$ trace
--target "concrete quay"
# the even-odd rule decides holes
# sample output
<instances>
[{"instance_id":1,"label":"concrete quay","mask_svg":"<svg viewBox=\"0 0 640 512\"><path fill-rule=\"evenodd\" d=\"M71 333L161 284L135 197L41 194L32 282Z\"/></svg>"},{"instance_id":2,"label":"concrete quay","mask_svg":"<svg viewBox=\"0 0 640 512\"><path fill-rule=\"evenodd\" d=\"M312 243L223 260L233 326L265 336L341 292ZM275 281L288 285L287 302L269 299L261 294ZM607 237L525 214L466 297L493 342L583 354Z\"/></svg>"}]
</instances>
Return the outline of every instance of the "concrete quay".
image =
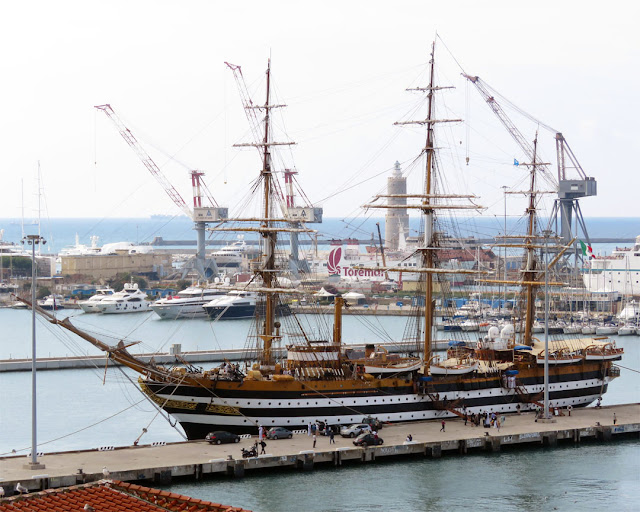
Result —
<instances>
[{"instance_id":1,"label":"concrete quay","mask_svg":"<svg viewBox=\"0 0 640 512\"><path fill-rule=\"evenodd\" d=\"M352 439L336 436L334 444L329 444L329 437L318 436L315 449L312 440L305 432L295 434L292 439L267 441L266 455L245 459L241 458L241 448L250 448L257 436L242 438L239 444L210 445L202 441L120 447L104 447L91 450L42 454L37 460L46 467L38 470L24 469L30 458L23 455L0 458L0 483L8 497L18 481L31 491L74 485L105 478L103 467L108 468L108 478L167 485L175 478L191 478L197 480L213 476L242 477L249 473L276 468L311 470L318 466L364 463L409 457L426 457L437 458L451 454L492 452L521 447L553 447L560 443L607 442L640 437L640 403L596 408L574 409L571 415L555 416L553 422L534 421L534 413L508 414L501 429L466 426L461 419L447 419L445 432L440 431L440 420L387 425L378 432L385 444L375 447L361 448L353 446ZM412 442L405 442L408 433L414 437Z\"/></svg>"}]
</instances>

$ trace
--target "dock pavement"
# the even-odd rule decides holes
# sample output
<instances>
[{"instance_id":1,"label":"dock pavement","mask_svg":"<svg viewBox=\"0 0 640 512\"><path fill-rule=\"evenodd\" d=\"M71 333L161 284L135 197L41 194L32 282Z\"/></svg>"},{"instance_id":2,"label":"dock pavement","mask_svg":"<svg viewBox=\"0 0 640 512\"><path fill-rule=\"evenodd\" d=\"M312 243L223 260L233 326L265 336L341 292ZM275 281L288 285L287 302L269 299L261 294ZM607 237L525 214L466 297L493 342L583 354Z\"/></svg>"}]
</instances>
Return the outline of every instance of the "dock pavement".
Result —
<instances>
[{"instance_id":1,"label":"dock pavement","mask_svg":"<svg viewBox=\"0 0 640 512\"><path fill-rule=\"evenodd\" d=\"M354 446L352 439L335 436L335 444L330 444L329 437L317 436L316 447L306 431L297 433L291 439L267 440L266 455L247 459L241 458L241 449L251 447L258 435L243 438L239 443L211 445L204 441L116 447L97 447L93 450L47 453L38 456L38 462L45 465L45 469L33 470L24 467L31 459L26 455L0 457L0 484L10 496L18 481L32 491L74 485L108 477L124 481L144 481L164 485L177 477L200 479L210 475L241 477L249 473L276 467L309 470L323 464L338 466L350 463L365 463L392 457L437 457L483 451L498 452L507 447L522 446L532 447L555 446L560 442L577 444L586 441L610 442L629 437L637 439L640 435L640 403L597 408L593 407L577 409L552 418L553 422L535 421L534 413L508 414L500 429L464 425L463 419L445 419L445 430L441 431L441 420L434 420L386 425L378 432L384 442L381 446L362 448ZM405 441L410 433L414 441Z\"/></svg>"}]
</instances>

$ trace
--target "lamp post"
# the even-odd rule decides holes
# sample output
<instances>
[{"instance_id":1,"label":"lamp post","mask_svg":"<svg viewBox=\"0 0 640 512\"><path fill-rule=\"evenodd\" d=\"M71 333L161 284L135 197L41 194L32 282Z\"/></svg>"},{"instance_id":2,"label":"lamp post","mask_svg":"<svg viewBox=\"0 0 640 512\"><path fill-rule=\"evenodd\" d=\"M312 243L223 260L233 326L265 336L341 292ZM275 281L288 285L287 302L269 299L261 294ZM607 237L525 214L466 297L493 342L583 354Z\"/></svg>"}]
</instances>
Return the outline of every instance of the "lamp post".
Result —
<instances>
[{"instance_id":1,"label":"lamp post","mask_svg":"<svg viewBox=\"0 0 640 512\"><path fill-rule=\"evenodd\" d=\"M548 291L549 283L548 275L549 271L548 250L548 241L550 234L546 229L543 233L544 235L544 265L545 287L544 300L545 312L544 351L545 355L544 360L544 390L543 397L544 413L542 421L552 423L556 421L550 416L549 387L549 289Z\"/></svg>"},{"instance_id":2,"label":"lamp post","mask_svg":"<svg viewBox=\"0 0 640 512\"><path fill-rule=\"evenodd\" d=\"M36 398L36 303L36 280L37 266L35 256L35 245L46 244L46 241L40 235L28 235L23 238L21 242L32 247L32 276L31 291L32 313L32 433L31 462L24 465L25 469L37 470L46 468L44 464L38 463L37 458Z\"/></svg>"}]
</instances>

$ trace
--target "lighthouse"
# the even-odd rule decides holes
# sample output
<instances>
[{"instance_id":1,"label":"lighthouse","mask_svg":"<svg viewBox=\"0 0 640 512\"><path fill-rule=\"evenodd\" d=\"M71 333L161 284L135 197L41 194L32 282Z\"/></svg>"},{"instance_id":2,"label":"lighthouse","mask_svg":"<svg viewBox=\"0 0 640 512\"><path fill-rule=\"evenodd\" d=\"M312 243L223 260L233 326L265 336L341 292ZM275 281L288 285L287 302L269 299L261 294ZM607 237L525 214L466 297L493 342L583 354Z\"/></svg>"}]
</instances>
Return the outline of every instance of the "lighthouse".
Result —
<instances>
[{"instance_id":1,"label":"lighthouse","mask_svg":"<svg viewBox=\"0 0 640 512\"><path fill-rule=\"evenodd\" d=\"M409 231L409 218L406 208L393 208L387 210L385 221L385 247L389 250L394 251L404 247L403 246ZM387 194L391 196L407 194L406 178L402 174L400 163L396 160L392 174L388 179L387 188ZM388 204L401 206L407 204L407 197L388 197Z\"/></svg>"}]
</instances>

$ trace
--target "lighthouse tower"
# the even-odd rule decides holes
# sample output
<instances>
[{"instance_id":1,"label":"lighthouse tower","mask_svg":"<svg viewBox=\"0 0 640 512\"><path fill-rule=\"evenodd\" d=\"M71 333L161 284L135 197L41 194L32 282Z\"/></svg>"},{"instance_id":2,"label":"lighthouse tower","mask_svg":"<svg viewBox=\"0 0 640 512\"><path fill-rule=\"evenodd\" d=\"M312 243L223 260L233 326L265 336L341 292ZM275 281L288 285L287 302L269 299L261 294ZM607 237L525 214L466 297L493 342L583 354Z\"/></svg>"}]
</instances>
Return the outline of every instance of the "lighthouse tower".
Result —
<instances>
[{"instance_id":1,"label":"lighthouse tower","mask_svg":"<svg viewBox=\"0 0 640 512\"><path fill-rule=\"evenodd\" d=\"M409 230L409 218L406 208L395 208L388 209L385 219L385 247L389 250L398 250L402 240L407 238ZM401 194L406 195L407 191L406 178L402 176L399 162L396 160L392 176L388 178L387 195L397 195ZM388 205L407 205L407 197L388 197Z\"/></svg>"}]
</instances>

